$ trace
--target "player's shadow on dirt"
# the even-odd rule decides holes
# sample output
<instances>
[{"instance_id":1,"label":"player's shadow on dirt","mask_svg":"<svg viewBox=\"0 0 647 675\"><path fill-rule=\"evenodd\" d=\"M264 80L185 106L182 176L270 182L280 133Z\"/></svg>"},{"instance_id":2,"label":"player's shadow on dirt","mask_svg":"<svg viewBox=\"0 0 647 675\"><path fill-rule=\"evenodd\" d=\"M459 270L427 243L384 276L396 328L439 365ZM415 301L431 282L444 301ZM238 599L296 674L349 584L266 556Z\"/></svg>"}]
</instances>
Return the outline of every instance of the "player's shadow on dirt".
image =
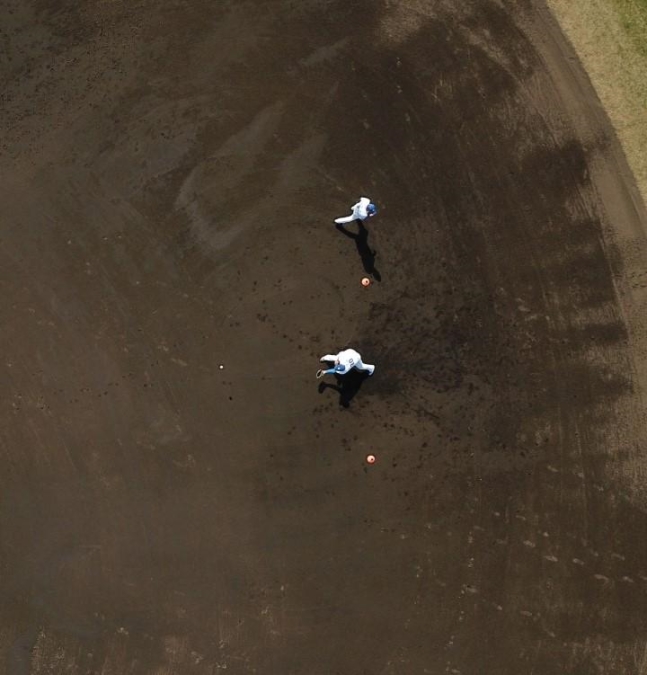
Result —
<instances>
[{"instance_id":1,"label":"player's shadow on dirt","mask_svg":"<svg viewBox=\"0 0 647 675\"><path fill-rule=\"evenodd\" d=\"M318 389L320 394L329 388L335 390L339 395L339 405L348 409L352 400L358 393L364 381L369 377L368 373L358 371L354 369L346 375L335 375L336 384L332 384L324 382L319 384Z\"/></svg>"},{"instance_id":2,"label":"player's shadow on dirt","mask_svg":"<svg viewBox=\"0 0 647 675\"><path fill-rule=\"evenodd\" d=\"M357 220L358 226L358 232L356 233L350 231L342 225L338 224L336 226L338 230L346 236L353 239L356 245L357 251L361 259L364 269L367 274L372 275L375 280L381 282L381 275L375 266L375 262L376 252L370 248L368 241L369 232L361 220Z\"/></svg>"}]
</instances>

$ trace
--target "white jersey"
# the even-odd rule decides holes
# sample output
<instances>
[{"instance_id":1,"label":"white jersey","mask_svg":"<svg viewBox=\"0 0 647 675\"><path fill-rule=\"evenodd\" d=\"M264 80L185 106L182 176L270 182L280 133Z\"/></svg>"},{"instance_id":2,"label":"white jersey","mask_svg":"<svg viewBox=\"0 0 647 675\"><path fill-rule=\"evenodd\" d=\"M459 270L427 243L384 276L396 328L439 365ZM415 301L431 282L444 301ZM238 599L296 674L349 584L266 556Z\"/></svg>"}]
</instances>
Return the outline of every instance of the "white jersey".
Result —
<instances>
[{"instance_id":1,"label":"white jersey","mask_svg":"<svg viewBox=\"0 0 647 675\"><path fill-rule=\"evenodd\" d=\"M343 366L344 370L342 374L345 374L358 364L362 363L360 354L356 351L352 349L348 349L340 352L336 355L336 359L339 361L339 365Z\"/></svg>"},{"instance_id":2,"label":"white jersey","mask_svg":"<svg viewBox=\"0 0 647 675\"><path fill-rule=\"evenodd\" d=\"M368 218L368 213L367 208L370 203L370 199L365 197L361 197L359 202L355 204L352 209L353 216L357 219L363 220Z\"/></svg>"}]
</instances>

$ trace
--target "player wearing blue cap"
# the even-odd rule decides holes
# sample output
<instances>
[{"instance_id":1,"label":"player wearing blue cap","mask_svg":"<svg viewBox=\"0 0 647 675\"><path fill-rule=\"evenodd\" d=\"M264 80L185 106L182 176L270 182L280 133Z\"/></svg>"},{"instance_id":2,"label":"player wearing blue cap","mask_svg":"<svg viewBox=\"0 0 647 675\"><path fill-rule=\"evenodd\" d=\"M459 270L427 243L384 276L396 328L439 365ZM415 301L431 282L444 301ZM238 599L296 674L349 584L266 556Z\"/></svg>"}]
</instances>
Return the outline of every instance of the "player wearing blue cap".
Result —
<instances>
[{"instance_id":1,"label":"player wearing blue cap","mask_svg":"<svg viewBox=\"0 0 647 675\"><path fill-rule=\"evenodd\" d=\"M377 214L377 209L376 205L372 203L370 199L366 197L361 197L358 203L352 206L352 212L350 216L335 219L334 223L341 224L349 223L355 220L364 220L372 217Z\"/></svg>"},{"instance_id":2,"label":"player wearing blue cap","mask_svg":"<svg viewBox=\"0 0 647 675\"><path fill-rule=\"evenodd\" d=\"M321 362L334 363L333 367L326 370L318 370L316 376L318 379L327 374L333 374L344 375L354 368L360 371L368 372L371 376L375 370L375 366L370 364L364 364L359 353L352 349L346 349L335 355L329 354L320 359Z\"/></svg>"}]
</instances>

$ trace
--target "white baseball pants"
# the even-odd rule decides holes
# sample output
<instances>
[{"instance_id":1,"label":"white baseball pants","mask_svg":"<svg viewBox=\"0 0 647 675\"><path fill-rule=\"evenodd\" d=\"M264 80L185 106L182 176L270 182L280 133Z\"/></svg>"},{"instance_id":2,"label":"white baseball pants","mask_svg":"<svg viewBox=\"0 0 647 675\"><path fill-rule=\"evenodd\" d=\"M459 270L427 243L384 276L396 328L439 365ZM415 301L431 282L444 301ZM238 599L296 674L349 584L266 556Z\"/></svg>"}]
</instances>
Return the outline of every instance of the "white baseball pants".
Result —
<instances>
[{"instance_id":1,"label":"white baseball pants","mask_svg":"<svg viewBox=\"0 0 647 675\"><path fill-rule=\"evenodd\" d=\"M335 223L340 224L344 224L349 223L355 220L363 220L359 215L351 214L350 216L337 218L335 219Z\"/></svg>"}]
</instances>

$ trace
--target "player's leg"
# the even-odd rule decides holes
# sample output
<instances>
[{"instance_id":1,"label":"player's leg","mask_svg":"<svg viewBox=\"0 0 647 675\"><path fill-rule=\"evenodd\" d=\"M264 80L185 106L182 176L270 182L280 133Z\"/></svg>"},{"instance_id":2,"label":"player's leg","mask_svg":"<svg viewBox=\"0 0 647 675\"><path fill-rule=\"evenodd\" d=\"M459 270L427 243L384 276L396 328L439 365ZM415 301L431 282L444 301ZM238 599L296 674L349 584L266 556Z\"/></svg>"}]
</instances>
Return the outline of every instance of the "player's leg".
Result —
<instances>
[{"instance_id":1,"label":"player's leg","mask_svg":"<svg viewBox=\"0 0 647 675\"><path fill-rule=\"evenodd\" d=\"M355 368L360 371L367 372L371 375L375 372L375 365L369 364L364 364L360 358L354 365Z\"/></svg>"},{"instance_id":2,"label":"player's leg","mask_svg":"<svg viewBox=\"0 0 647 675\"><path fill-rule=\"evenodd\" d=\"M356 219L356 215L352 214L350 216L338 218L333 221L338 224L346 224L351 222Z\"/></svg>"},{"instance_id":3,"label":"player's leg","mask_svg":"<svg viewBox=\"0 0 647 675\"><path fill-rule=\"evenodd\" d=\"M332 362L334 363L336 359L336 355L329 354L320 358L320 362Z\"/></svg>"}]
</instances>

